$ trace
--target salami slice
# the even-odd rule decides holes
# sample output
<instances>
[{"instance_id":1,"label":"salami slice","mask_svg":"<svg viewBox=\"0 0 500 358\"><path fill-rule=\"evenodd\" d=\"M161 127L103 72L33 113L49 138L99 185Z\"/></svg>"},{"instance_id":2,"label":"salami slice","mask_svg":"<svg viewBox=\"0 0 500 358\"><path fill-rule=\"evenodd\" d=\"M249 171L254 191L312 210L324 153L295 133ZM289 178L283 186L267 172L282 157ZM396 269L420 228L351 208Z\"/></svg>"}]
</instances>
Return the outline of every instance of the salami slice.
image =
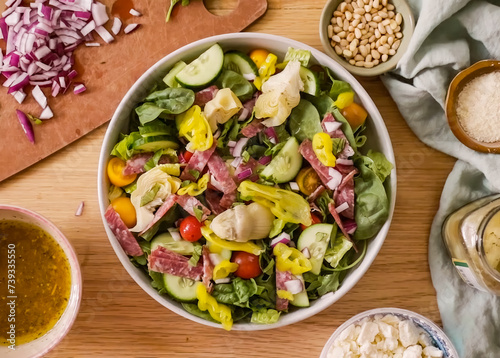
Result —
<instances>
[{"instance_id":1,"label":"salami slice","mask_svg":"<svg viewBox=\"0 0 500 358\"><path fill-rule=\"evenodd\" d=\"M205 246L204 245L202 250L203 260L203 274L202 281L205 286L206 287L208 292L211 293L213 289L212 278L213 280L213 269L214 267L210 259L209 254L209 249Z\"/></svg>"},{"instance_id":2,"label":"salami slice","mask_svg":"<svg viewBox=\"0 0 500 358\"><path fill-rule=\"evenodd\" d=\"M144 167L147 162L152 158L153 154L154 153L143 153L135 155L128 160L127 160L125 168L123 170L123 174L126 175L139 174L145 172Z\"/></svg>"},{"instance_id":3,"label":"salami slice","mask_svg":"<svg viewBox=\"0 0 500 358\"><path fill-rule=\"evenodd\" d=\"M346 238L353 243L353 246L356 252L358 252L357 246L354 242L350 237L350 236L345 229L338 213L336 212L334 203L329 203L328 208L338 226L339 227Z\"/></svg>"},{"instance_id":4,"label":"salami slice","mask_svg":"<svg viewBox=\"0 0 500 358\"><path fill-rule=\"evenodd\" d=\"M220 185L224 194L231 193L236 191L237 187L224 161L221 157L214 153L210 158L208 162L208 166L210 174L214 176L215 179Z\"/></svg>"},{"instance_id":5,"label":"salami slice","mask_svg":"<svg viewBox=\"0 0 500 358\"><path fill-rule=\"evenodd\" d=\"M196 208L202 211L202 214L201 221L205 221L209 214L210 215L211 211L202 204L197 198L189 196L190 195L182 195L177 197L177 203L187 212L191 215L196 217L197 216L195 211L195 207Z\"/></svg>"},{"instance_id":6,"label":"salami slice","mask_svg":"<svg viewBox=\"0 0 500 358\"><path fill-rule=\"evenodd\" d=\"M353 170L348 174L344 177L341 183L334 192L334 202L337 207L344 203L348 203L348 208L342 211L340 215L350 219L354 219L354 206L355 202L354 183L354 176L357 172L357 170Z\"/></svg>"},{"instance_id":7,"label":"salami slice","mask_svg":"<svg viewBox=\"0 0 500 358\"><path fill-rule=\"evenodd\" d=\"M261 122L260 120L254 119L253 121L241 130L241 134L248 138L251 138L255 136L266 128Z\"/></svg>"},{"instance_id":8,"label":"salami slice","mask_svg":"<svg viewBox=\"0 0 500 358\"><path fill-rule=\"evenodd\" d=\"M199 178L194 177L192 172L196 170L199 174L204 170L210 158L216 149L216 145L215 141L211 148L207 150L203 151L195 151L189 161L187 165L181 174L180 179L183 180L188 180L195 181Z\"/></svg>"},{"instance_id":9,"label":"salami slice","mask_svg":"<svg viewBox=\"0 0 500 358\"><path fill-rule=\"evenodd\" d=\"M300 144L299 151L302 155L311 165L318 175L321 181L326 188L333 190L341 183L342 177L340 173L336 169L323 165L319 160L313 150L312 143L308 138Z\"/></svg>"},{"instance_id":10,"label":"salami slice","mask_svg":"<svg viewBox=\"0 0 500 358\"><path fill-rule=\"evenodd\" d=\"M248 169L250 169L253 175L254 174L255 174L257 169L262 165L258 162L258 161L251 157L250 157L248 161L245 163L240 163L236 169L234 175L235 173L235 181L239 182L241 181L237 179L239 174L243 172Z\"/></svg>"},{"instance_id":11,"label":"salami slice","mask_svg":"<svg viewBox=\"0 0 500 358\"><path fill-rule=\"evenodd\" d=\"M157 210L151 223L149 223L147 227L138 235L141 236L152 227L160 220L161 220L166 213L174 206L178 197L178 196L174 194L170 194L163 203Z\"/></svg>"},{"instance_id":12,"label":"salami slice","mask_svg":"<svg viewBox=\"0 0 500 358\"><path fill-rule=\"evenodd\" d=\"M200 260L196 266L192 266L188 263L189 259L181 255L168 250L160 246L151 253L148 258L148 266L149 270L162 273L166 273L180 277L188 278L196 281L201 280L203 273L203 265Z\"/></svg>"},{"instance_id":13,"label":"salami slice","mask_svg":"<svg viewBox=\"0 0 500 358\"><path fill-rule=\"evenodd\" d=\"M220 204L221 198L219 192L215 190L209 189L208 188L205 192L205 198L211 210L215 215L219 215L220 214L226 210L226 208L222 207L221 202Z\"/></svg>"},{"instance_id":14,"label":"salami slice","mask_svg":"<svg viewBox=\"0 0 500 358\"><path fill-rule=\"evenodd\" d=\"M114 210L111 204L107 209L105 213L105 218L107 222L109 227L113 233L123 249L127 255L132 256L142 256L143 252L137 241L133 235L129 230L122 220L118 213Z\"/></svg>"},{"instance_id":15,"label":"salami slice","mask_svg":"<svg viewBox=\"0 0 500 358\"><path fill-rule=\"evenodd\" d=\"M207 102L211 101L214 98L218 91L218 87L215 85L213 85L209 87L195 93L195 99L194 104L199 106L203 108Z\"/></svg>"},{"instance_id":16,"label":"salami slice","mask_svg":"<svg viewBox=\"0 0 500 358\"><path fill-rule=\"evenodd\" d=\"M282 271L276 270L276 289L279 290L286 290L285 282L292 280L293 277L290 271ZM283 298L277 297L276 298L276 309L279 311L288 310L289 300Z\"/></svg>"},{"instance_id":17,"label":"salami slice","mask_svg":"<svg viewBox=\"0 0 500 358\"><path fill-rule=\"evenodd\" d=\"M312 194L308 196L307 200L310 202L314 202L326 189L323 185L319 185Z\"/></svg>"},{"instance_id":18,"label":"salami slice","mask_svg":"<svg viewBox=\"0 0 500 358\"><path fill-rule=\"evenodd\" d=\"M236 191L229 193L225 193L222 197L220 201L220 206L223 208L227 209L231 207L232 205L236 200L237 196Z\"/></svg>"}]
</instances>

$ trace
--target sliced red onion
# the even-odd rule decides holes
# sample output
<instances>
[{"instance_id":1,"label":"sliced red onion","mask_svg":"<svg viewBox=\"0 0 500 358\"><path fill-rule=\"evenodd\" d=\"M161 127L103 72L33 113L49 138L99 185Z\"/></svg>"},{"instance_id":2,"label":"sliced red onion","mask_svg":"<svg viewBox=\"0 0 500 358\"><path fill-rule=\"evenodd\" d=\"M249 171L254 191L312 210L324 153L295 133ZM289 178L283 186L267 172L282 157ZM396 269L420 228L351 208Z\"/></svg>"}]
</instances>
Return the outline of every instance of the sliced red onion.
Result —
<instances>
[{"instance_id":1,"label":"sliced red onion","mask_svg":"<svg viewBox=\"0 0 500 358\"><path fill-rule=\"evenodd\" d=\"M220 254L214 253L210 253L209 256L209 258L211 262L214 266L218 265L219 263L223 261L223 259Z\"/></svg>"},{"instance_id":2,"label":"sliced red onion","mask_svg":"<svg viewBox=\"0 0 500 358\"><path fill-rule=\"evenodd\" d=\"M91 13L87 11L75 11L74 14L75 17L78 18L86 20L89 20L91 17Z\"/></svg>"},{"instance_id":3,"label":"sliced red onion","mask_svg":"<svg viewBox=\"0 0 500 358\"><path fill-rule=\"evenodd\" d=\"M59 93L61 88L58 82L54 81L53 80L52 87L52 91L51 93L53 97L56 97Z\"/></svg>"},{"instance_id":4,"label":"sliced red onion","mask_svg":"<svg viewBox=\"0 0 500 358\"><path fill-rule=\"evenodd\" d=\"M90 47L100 47L100 43L94 42L87 42L86 41L85 46Z\"/></svg>"},{"instance_id":5,"label":"sliced red onion","mask_svg":"<svg viewBox=\"0 0 500 358\"><path fill-rule=\"evenodd\" d=\"M167 228L168 231L172 237L174 241L181 241L182 239L182 238L179 232L179 229L175 228Z\"/></svg>"},{"instance_id":6,"label":"sliced red onion","mask_svg":"<svg viewBox=\"0 0 500 358\"><path fill-rule=\"evenodd\" d=\"M269 127L265 129L264 132L272 142L274 144L278 143L279 141L277 134L274 128L275 127ZM274 142L273 140L274 138Z\"/></svg>"},{"instance_id":7,"label":"sliced red onion","mask_svg":"<svg viewBox=\"0 0 500 358\"><path fill-rule=\"evenodd\" d=\"M230 281L232 280L228 277L224 278L222 278L214 281L216 285L217 284L224 284L232 282Z\"/></svg>"},{"instance_id":8,"label":"sliced red onion","mask_svg":"<svg viewBox=\"0 0 500 358\"><path fill-rule=\"evenodd\" d=\"M241 113L238 119L238 121L242 121L248 118L249 113L249 109L248 109L244 107L241 111Z\"/></svg>"},{"instance_id":9,"label":"sliced red onion","mask_svg":"<svg viewBox=\"0 0 500 358\"><path fill-rule=\"evenodd\" d=\"M125 34L129 34L130 33L139 27L139 24L130 24L125 27L124 32Z\"/></svg>"},{"instance_id":10,"label":"sliced red onion","mask_svg":"<svg viewBox=\"0 0 500 358\"><path fill-rule=\"evenodd\" d=\"M86 88L84 84L79 84L74 87L74 93L77 94L84 93L82 92L86 91Z\"/></svg>"},{"instance_id":11,"label":"sliced red onion","mask_svg":"<svg viewBox=\"0 0 500 358\"><path fill-rule=\"evenodd\" d=\"M349 166L350 165L354 165L353 161L348 159L345 159L339 158L336 160L336 164Z\"/></svg>"},{"instance_id":12,"label":"sliced red onion","mask_svg":"<svg viewBox=\"0 0 500 358\"><path fill-rule=\"evenodd\" d=\"M345 229L347 234L352 235L356 231L357 227L357 225L355 221L351 219L347 219L343 221L344 230Z\"/></svg>"},{"instance_id":13,"label":"sliced red onion","mask_svg":"<svg viewBox=\"0 0 500 358\"><path fill-rule=\"evenodd\" d=\"M39 13L47 19L50 20L52 19L53 12L51 7L47 6L46 6L42 4L39 8Z\"/></svg>"},{"instance_id":14,"label":"sliced red onion","mask_svg":"<svg viewBox=\"0 0 500 358\"><path fill-rule=\"evenodd\" d=\"M245 137L246 138L243 138L239 139L234 148L233 155L235 157L240 157L242 153L243 149L246 145L250 139Z\"/></svg>"},{"instance_id":15,"label":"sliced red onion","mask_svg":"<svg viewBox=\"0 0 500 358\"><path fill-rule=\"evenodd\" d=\"M139 17L143 15L142 14L136 10L134 9L130 9L129 13L133 16Z\"/></svg>"},{"instance_id":16,"label":"sliced red onion","mask_svg":"<svg viewBox=\"0 0 500 358\"><path fill-rule=\"evenodd\" d=\"M39 105L43 108L45 108L47 105L47 99L42 91L39 86L35 86L32 91L32 95Z\"/></svg>"},{"instance_id":17,"label":"sliced red onion","mask_svg":"<svg viewBox=\"0 0 500 358\"><path fill-rule=\"evenodd\" d=\"M290 235L284 232L283 232L272 240L269 247L274 248L278 243L282 243L288 245L291 241Z\"/></svg>"},{"instance_id":18,"label":"sliced red onion","mask_svg":"<svg viewBox=\"0 0 500 358\"><path fill-rule=\"evenodd\" d=\"M333 132L336 130L341 128L342 124L343 123L339 122L335 121L336 122L325 122L323 123L326 131L329 133Z\"/></svg>"},{"instance_id":19,"label":"sliced red onion","mask_svg":"<svg viewBox=\"0 0 500 358\"><path fill-rule=\"evenodd\" d=\"M9 65L12 66L17 67L19 64L20 56L16 52L11 52L8 58L9 60Z\"/></svg>"},{"instance_id":20,"label":"sliced red onion","mask_svg":"<svg viewBox=\"0 0 500 358\"><path fill-rule=\"evenodd\" d=\"M20 105L23 102L26 97L26 93L21 90L18 91L11 94L13 95L13 96Z\"/></svg>"},{"instance_id":21,"label":"sliced red onion","mask_svg":"<svg viewBox=\"0 0 500 358\"><path fill-rule=\"evenodd\" d=\"M329 168L329 174L331 178L329 182L328 182L326 186L331 190L334 190L341 183L342 179L342 175L340 172L333 168Z\"/></svg>"},{"instance_id":22,"label":"sliced red onion","mask_svg":"<svg viewBox=\"0 0 500 358\"><path fill-rule=\"evenodd\" d=\"M59 76L59 82L62 88L66 88L66 84L65 77L61 76L60 78Z\"/></svg>"},{"instance_id":23,"label":"sliced red onion","mask_svg":"<svg viewBox=\"0 0 500 358\"><path fill-rule=\"evenodd\" d=\"M19 110L16 110L17 117L20 122L23 129L28 139L31 143L34 143L35 141L34 133L32 125L25 113Z\"/></svg>"},{"instance_id":24,"label":"sliced red onion","mask_svg":"<svg viewBox=\"0 0 500 358\"><path fill-rule=\"evenodd\" d=\"M261 164L264 165L266 165L271 162L272 158L271 156L264 156L262 157L257 161Z\"/></svg>"},{"instance_id":25,"label":"sliced red onion","mask_svg":"<svg viewBox=\"0 0 500 358\"><path fill-rule=\"evenodd\" d=\"M301 251L305 258L306 257L308 260L311 256L309 249L306 247Z\"/></svg>"},{"instance_id":26,"label":"sliced red onion","mask_svg":"<svg viewBox=\"0 0 500 358\"><path fill-rule=\"evenodd\" d=\"M78 74L76 70L71 70L68 74L67 76L70 80L76 77Z\"/></svg>"},{"instance_id":27,"label":"sliced red onion","mask_svg":"<svg viewBox=\"0 0 500 358\"><path fill-rule=\"evenodd\" d=\"M81 216L83 212L84 206L84 201L82 201L79 205L75 213L75 216Z\"/></svg>"},{"instance_id":28,"label":"sliced red onion","mask_svg":"<svg viewBox=\"0 0 500 358\"><path fill-rule=\"evenodd\" d=\"M93 18L97 27L99 27L105 24L109 19L109 18L106 11L106 6L103 4L98 2L94 2L91 7L92 15Z\"/></svg>"},{"instance_id":29,"label":"sliced red onion","mask_svg":"<svg viewBox=\"0 0 500 358\"><path fill-rule=\"evenodd\" d=\"M236 158L232 161L230 165L234 168L237 168L241 163L243 159L244 158L238 157Z\"/></svg>"},{"instance_id":30,"label":"sliced red onion","mask_svg":"<svg viewBox=\"0 0 500 358\"><path fill-rule=\"evenodd\" d=\"M112 31L114 35L116 35L120 32L122 25L122 21L117 17L115 17L113 21L113 23L111 31Z\"/></svg>"},{"instance_id":31,"label":"sliced red onion","mask_svg":"<svg viewBox=\"0 0 500 358\"><path fill-rule=\"evenodd\" d=\"M53 66L47 65L39 61L38 61L34 63L36 64L36 65L45 71L49 71L52 67Z\"/></svg>"},{"instance_id":32,"label":"sliced red onion","mask_svg":"<svg viewBox=\"0 0 500 358\"><path fill-rule=\"evenodd\" d=\"M293 294L297 294L303 291L304 290L304 286L301 280L297 279L293 279L295 280L290 280L285 282L284 284L286 288L287 291Z\"/></svg>"},{"instance_id":33,"label":"sliced red onion","mask_svg":"<svg viewBox=\"0 0 500 358\"><path fill-rule=\"evenodd\" d=\"M238 180L242 181L248 178L253 174L252 169L248 168L239 173L237 175Z\"/></svg>"},{"instance_id":34,"label":"sliced red onion","mask_svg":"<svg viewBox=\"0 0 500 358\"><path fill-rule=\"evenodd\" d=\"M112 35L102 26L99 26L95 28L95 30L103 40L107 43L110 43L115 40L114 39Z\"/></svg>"},{"instance_id":35,"label":"sliced red onion","mask_svg":"<svg viewBox=\"0 0 500 358\"><path fill-rule=\"evenodd\" d=\"M340 213L348 209L349 209L349 204L346 202L343 203L334 209L338 213Z\"/></svg>"},{"instance_id":36,"label":"sliced red onion","mask_svg":"<svg viewBox=\"0 0 500 358\"><path fill-rule=\"evenodd\" d=\"M297 183L295 182L289 182L290 187L292 190L293 191L299 191L300 189Z\"/></svg>"},{"instance_id":37,"label":"sliced red onion","mask_svg":"<svg viewBox=\"0 0 500 358\"><path fill-rule=\"evenodd\" d=\"M49 106L47 105L43 110L38 118L44 120L49 119L53 117L53 113Z\"/></svg>"}]
</instances>

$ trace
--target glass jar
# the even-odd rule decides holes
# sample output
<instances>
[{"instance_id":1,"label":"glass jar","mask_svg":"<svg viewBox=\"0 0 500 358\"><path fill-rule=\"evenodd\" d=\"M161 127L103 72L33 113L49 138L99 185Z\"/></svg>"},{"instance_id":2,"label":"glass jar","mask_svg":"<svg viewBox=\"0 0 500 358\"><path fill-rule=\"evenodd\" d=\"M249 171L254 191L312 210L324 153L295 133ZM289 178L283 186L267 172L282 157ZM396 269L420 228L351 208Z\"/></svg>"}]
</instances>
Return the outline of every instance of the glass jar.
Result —
<instances>
[{"instance_id":1,"label":"glass jar","mask_svg":"<svg viewBox=\"0 0 500 358\"><path fill-rule=\"evenodd\" d=\"M464 206L446 218L442 228L442 237L454 264L460 275L465 282L474 288L500 296L500 194L479 199Z\"/></svg>"}]
</instances>

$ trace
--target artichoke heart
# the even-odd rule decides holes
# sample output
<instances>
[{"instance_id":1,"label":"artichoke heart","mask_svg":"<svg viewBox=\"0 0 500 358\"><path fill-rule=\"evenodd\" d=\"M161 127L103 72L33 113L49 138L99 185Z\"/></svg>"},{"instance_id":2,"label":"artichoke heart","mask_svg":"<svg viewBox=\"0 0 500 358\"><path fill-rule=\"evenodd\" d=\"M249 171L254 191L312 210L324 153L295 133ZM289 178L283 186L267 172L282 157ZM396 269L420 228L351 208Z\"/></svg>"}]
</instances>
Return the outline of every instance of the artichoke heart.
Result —
<instances>
[{"instance_id":1,"label":"artichoke heart","mask_svg":"<svg viewBox=\"0 0 500 358\"><path fill-rule=\"evenodd\" d=\"M131 201L136 211L137 225L130 229L133 232L140 232L144 230L153 219L155 209L162 204L165 199L170 195L176 193L180 187L181 183L180 179L173 177L166 173L168 164L164 165L160 165L148 171L139 177L137 184L137 189L132 192L131 197ZM152 200L146 204L141 206L141 201L154 187L156 192Z\"/></svg>"},{"instance_id":2,"label":"artichoke heart","mask_svg":"<svg viewBox=\"0 0 500 358\"><path fill-rule=\"evenodd\" d=\"M268 208L258 203L252 203L248 205L239 205L231 209L225 211L216 217L212 222L210 227L217 236L223 239L238 242L246 242L250 240L257 240L267 238L272 227L275 216Z\"/></svg>"},{"instance_id":3,"label":"artichoke heart","mask_svg":"<svg viewBox=\"0 0 500 358\"><path fill-rule=\"evenodd\" d=\"M213 130L213 126L217 127L217 123L223 124L229 120L233 116L239 112L243 107L241 102L235 94L228 87L223 89L219 90L214 98L208 102L206 104L204 108L204 114Z\"/></svg>"},{"instance_id":4,"label":"artichoke heart","mask_svg":"<svg viewBox=\"0 0 500 358\"><path fill-rule=\"evenodd\" d=\"M255 107L255 114L256 118L268 118L262 122L266 127L277 126L283 123L290 114L293 108L299 104L300 100L300 91L303 90L303 83L300 77L300 62L296 61L290 61L282 72L273 76L262 85L262 95L258 97Z\"/></svg>"}]
</instances>

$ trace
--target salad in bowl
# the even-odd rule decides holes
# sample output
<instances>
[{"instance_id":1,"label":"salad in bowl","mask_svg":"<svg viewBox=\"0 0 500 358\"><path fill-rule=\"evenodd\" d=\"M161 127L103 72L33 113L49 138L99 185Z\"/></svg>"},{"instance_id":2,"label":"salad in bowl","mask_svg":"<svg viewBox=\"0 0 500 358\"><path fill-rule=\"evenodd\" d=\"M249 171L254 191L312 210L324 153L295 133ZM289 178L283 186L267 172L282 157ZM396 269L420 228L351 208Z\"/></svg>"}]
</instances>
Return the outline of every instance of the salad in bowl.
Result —
<instances>
[{"instance_id":1,"label":"salad in bowl","mask_svg":"<svg viewBox=\"0 0 500 358\"><path fill-rule=\"evenodd\" d=\"M246 52L216 44L207 45L197 57L176 61L146 92L132 110L128 126L108 154L104 175L109 182L104 218L108 228L132 264L147 277L151 287L191 315L230 330L234 323L275 324L285 316L307 309L317 300L338 291L349 272L364 260L369 240L375 237L390 217L393 203L387 189L393 165L383 153L365 148L370 118L350 84L335 77L329 68L316 63L309 50L290 47L283 57L265 48L254 48Z\"/></svg>"}]
</instances>

